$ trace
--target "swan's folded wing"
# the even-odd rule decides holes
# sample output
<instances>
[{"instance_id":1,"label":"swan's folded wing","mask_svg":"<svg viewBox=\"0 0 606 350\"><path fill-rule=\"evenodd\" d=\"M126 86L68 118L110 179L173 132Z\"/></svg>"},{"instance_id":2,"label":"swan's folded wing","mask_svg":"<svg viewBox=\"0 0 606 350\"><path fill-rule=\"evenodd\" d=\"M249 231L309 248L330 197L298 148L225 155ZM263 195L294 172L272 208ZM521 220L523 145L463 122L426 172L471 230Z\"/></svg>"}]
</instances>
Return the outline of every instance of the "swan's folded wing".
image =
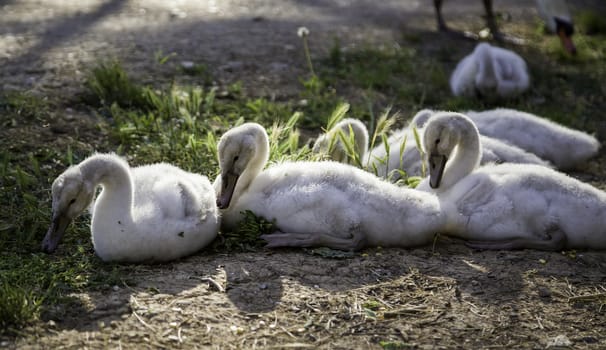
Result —
<instances>
[{"instance_id":1,"label":"swan's folded wing","mask_svg":"<svg viewBox=\"0 0 606 350\"><path fill-rule=\"evenodd\" d=\"M459 184L453 189L458 196L454 202L459 214L470 218L474 213L488 209L495 201L495 192L496 184L488 179L489 175L487 174L475 174L473 183L469 186L467 181Z\"/></svg>"}]
</instances>

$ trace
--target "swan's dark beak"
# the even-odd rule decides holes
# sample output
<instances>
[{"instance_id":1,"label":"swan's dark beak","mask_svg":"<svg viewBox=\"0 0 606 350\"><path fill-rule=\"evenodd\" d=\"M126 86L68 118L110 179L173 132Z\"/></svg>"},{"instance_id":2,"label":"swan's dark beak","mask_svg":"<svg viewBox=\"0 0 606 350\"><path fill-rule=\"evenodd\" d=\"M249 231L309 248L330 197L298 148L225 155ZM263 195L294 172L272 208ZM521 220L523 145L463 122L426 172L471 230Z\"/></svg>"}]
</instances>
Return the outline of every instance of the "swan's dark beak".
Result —
<instances>
[{"instance_id":1,"label":"swan's dark beak","mask_svg":"<svg viewBox=\"0 0 606 350\"><path fill-rule=\"evenodd\" d=\"M441 182L444 170L448 157L443 155L432 153L429 157L429 172L430 180L429 178L430 187L434 189L439 187Z\"/></svg>"},{"instance_id":2,"label":"swan's dark beak","mask_svg":"<svg viewBox=\"0 0 606 350\"><path fill-rule=\"evenodd\" d=\"M571 38L574 32L574 27L572 23L562 19L558 17L554 17L554 21L556 22L556 31L559 38L564 48L569 54L574 55L578 52Z\"/></svg>"},{"instance_id":3,"label":"swan's dark beak","mask_svg":"<svg viewBox=\"0 0 606 350\"><path fill-rule=\"evenodd\" d=\"M567 33L563 30L558 30L558 35L562 44L564 48L568 53L572 55L576 55L577 51L577 50L570 36L566 34Z\"/></svg>"},{"instance_id":4,"label":"swan's dark beak","mask_svg":"<svg viewBox=\"0 0 606 350\"><path fill-rule=\"evenodd\" d=\"M53 219L51 224L42 242L42 251L49 253L53 253L56 249L71 220L67 215L63 213L56 214L58 215L53 215Z\"/></svg>"},{"instance_id":5,"label":"swan's dark beak","mask_svg":"<svg viewBox=\"0 0 606 350\"><path fill-rule=\"evenodd\" d=\"M217 198L217 205L219 209L225 209L229 207L239 176L230 172L222 176L221 190Z\"/></svg>"}]
</instances>

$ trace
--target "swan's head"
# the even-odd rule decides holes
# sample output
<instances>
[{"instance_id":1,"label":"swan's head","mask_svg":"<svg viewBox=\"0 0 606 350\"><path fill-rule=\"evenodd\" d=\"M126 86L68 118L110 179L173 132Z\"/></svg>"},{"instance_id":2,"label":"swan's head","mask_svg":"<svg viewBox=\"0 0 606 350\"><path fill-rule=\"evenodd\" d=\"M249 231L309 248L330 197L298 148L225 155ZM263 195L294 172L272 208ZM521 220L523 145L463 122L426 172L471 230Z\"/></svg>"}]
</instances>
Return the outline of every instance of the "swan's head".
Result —
<instances>
[{"instance_id":1,"label":"swan's head","mask_svg":"<svg viewBox=\"0 0 606 350\"><path fill-rule=\"evenodd\" d=\"M474 50L473 55L477 64L478 70L475 74L475 82L476 93L483 95L493 95L497 93L498 77L495 71L493 53L494 47L487 43L479 43Z\"/></svg>"},{"instance_id":2,"label":"swan's head","mask_svg":"<svg viewBox=\"0 0 606 350\"><path fill-rule=\"evenodd\" d=\"M418 128L423 128L432 115L436 113L436 111L428 109L422 109L415 114L410 124Z\"/></svg>"},{"instance_id":3,"label":"swan's head","mask_svg":"<svg viewBox=\"0 0 606 350\"><path fill-rule=\"evenodd\" d=\"M71 221L84 211L94 199L95 187L92 183L84 178L80 168L76 166L69 169L62 174L53 182L52 189L52 222L42 242L42 250L46 252L51 253L55 250L67 228Z\"/></svg>"},{"instance_id":4,"label":"swan's head","mask_svg":"<svg viewBox=\"0 0 606 350\"><path fill-rule=\"evenodd\" d=\"M329 132L318 136L314 143L312 150L313 153L324 155L333 160L341 162L346 159L347 155L340 142L338 133L331 133Z\"/></svg>"},{"instance_id":5,"label":"swan's head","mask_svg":"<svg viewBox=\"0 0 606 350\"><path fill-rule=\"evenodd\" d=\"M217 206L221 209L228 208L241 177L246 171L249 177L246 181L251 181L256 172L260 171L265 165L269 156L269 143L267 134L265 130L261 125L254 123L245 123L226 132L219 141L218 146L219 165L221 172L221 185L217 198ZM247 182L244 186L248 186Z\"/></svg>"},{"instance_id":6,"label":"swan's head","mask_svg":"<svg viewBox=\"0 0 606 350\"><path fill-rule=\"evenodd\" d=\"M574 27L569 9L565 0L536 0L539 14L543 18L548 29L558 35L566 51L571 54L576 54L576 49L571 39L574 32Z\"/></svg>"},{"instance_id":7,"label":"swan's head","mask_svg":"<svg viewBox=\"0 0 606 350\"><path fill-rule=\"evenodd\" d=\"M319 136L315 142L312 151L315 153L328 155L331 160L346 163L350 163L350 152L344 143L343 137L348 141L353 137L353 147L360 159L364 159L365 155L368 150L368 145L369 139L368 130L362 122L356 119L346 118L339 122L325 134Z\"/></svg>"},{"instance_id":8,"label":"swan's head","mask_svg":"<svg viewBox=\"0 0 606 350\"><path fill-rule=\"evenodd\" d=\"M433 115L425 127L423 138L423 144L427 155L430 179L429 180L430 187L434 189L439 188L448 159L452 157L456 147L466 138L469 137L470 130L474 130L477 134L477 128L473 122L466 116L460 113L448 112L440 112Z\"/></svg>"},{"instance_id":9,"label":"swan's head","mask_svg":"<svg viewBox=\"0 0 606 350\"><path fill-rule=\"evenodd\" d=\"M569 21L558 17L553 17L556 25L556 32L561 41L562 45L567 52L573 55L575 55L577 51L575 46L571 38L574 32L574 28L573 23Z\"/></svg>"}]
</instances>

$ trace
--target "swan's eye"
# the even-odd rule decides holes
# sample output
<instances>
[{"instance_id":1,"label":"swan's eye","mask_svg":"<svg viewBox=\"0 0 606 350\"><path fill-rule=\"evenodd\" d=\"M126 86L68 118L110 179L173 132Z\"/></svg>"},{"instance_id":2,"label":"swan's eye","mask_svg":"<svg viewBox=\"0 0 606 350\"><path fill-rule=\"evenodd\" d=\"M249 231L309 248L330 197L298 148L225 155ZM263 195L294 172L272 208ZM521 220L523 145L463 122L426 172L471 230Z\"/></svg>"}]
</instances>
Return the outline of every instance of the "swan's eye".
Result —
<instances>
[{"instance_id":1,"label":"swan's eye","mask_svg":"<svg viewBox=\"0 0 606 350\"><path fill-rule=\"evenodd\" d=\"M76 201L76 199L74 198L69 201L69 205L71 205L75 203Z\"/></svg>"}]
</instances>

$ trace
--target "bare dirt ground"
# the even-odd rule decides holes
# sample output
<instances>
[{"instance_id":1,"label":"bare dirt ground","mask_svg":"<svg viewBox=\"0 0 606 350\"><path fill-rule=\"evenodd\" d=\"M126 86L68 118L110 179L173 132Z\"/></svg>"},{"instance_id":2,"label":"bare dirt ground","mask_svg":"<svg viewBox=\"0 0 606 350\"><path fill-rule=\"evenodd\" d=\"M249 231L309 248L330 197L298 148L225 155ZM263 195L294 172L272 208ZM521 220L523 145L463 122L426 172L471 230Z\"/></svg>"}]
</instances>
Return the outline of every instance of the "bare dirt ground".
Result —
<instances>
[{"instance_id":1,"label":"bare dirt ground","mask_svg":"<svg viewBox=\"0 0 606 350\"><path fill-rule=\"evenodd\" d=\"M604 343L603 331L606 320L603 310L589 296L603 291L605 265L602 253L579 253L575 258L561 254L529 251L513 252L473 252L461 245L444 240L435 248L370 250L351 259L324 259L305 252L291 251L248 253L223 256L201 254L175 263L158 266L140 267L132 278L136 283L136 287L120 286L109 292L78 295L82 302L81 308L68 311L65 319L27 330L27 337L18 340L17 347L120 348L164 347L205 348L377 348L380 341L393 341L410 348L541 348L551 344L572 345L576 348L601 348ZM206 281L210 277L218 286Z\"/></svg>"},{"instance_id":2,"label":"bare dirt ground","mask_svg":"<svg viewBox=\"0 0 606 350\"><path fill-rule=\"evenodd\" d=\"M531 251L501 252L480 252L468 249L459 242L440 237L435 246L412 249L373 249L341 259L326 259L307 251L285 250L225 255L202 253L174 263L136 267L136 272L110 291L78 294L79 306L59 311L63 319L45 320L26 330L18 338L1 342L0 347L19 348L376 348L388 348L606 348L606 319L604 295L606 291L606 254L595 252L554 253ZM25 89L70 101L70 96L82 90L83 72L100 57L119 56L129 71L150 83L170 79L154 61L155 52L177 53L176 59L209 64L215 77L221 84L241 80L249 93L274 94L279 98L292 97L300 88L299 78L307 71L295 29L303 25L311 29L312 54L324 55L336 34L345 46L394 41L406 30L431 34L435 27L431 1L327 1L245 0L205 1L1 1L0 60L1 89L10 90ZM24 125L41 135L39 141L54 146L70 136L90 145L102 143L103 134L96 134L93 117L67 108L68 104L39 126ZM445 18L451 26L475 30L481 28L483 8L480 1L452 1L445 3ZM532 21L536 13L531 1L495 1L495 9L508 12L517 21ZM579 176L604 189L606 160L603 154ZM81 132L69 136L61 132L63 124L72 125L77 118ZM18 141L19 129L3 135ZM515 23L509 23L502 29L515 31Z\"/></svg>"}]
</instances>

